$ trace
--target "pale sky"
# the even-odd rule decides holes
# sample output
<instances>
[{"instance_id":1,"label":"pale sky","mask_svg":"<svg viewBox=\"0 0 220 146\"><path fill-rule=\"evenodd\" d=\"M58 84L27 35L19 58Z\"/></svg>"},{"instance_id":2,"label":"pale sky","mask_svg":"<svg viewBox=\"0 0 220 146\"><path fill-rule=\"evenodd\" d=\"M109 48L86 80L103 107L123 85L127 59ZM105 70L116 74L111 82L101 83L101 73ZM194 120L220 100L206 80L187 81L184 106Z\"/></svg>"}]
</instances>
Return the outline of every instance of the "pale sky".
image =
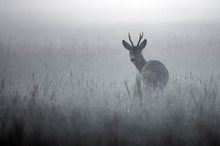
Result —
<instances>
[{"instance_id":1,"label":"pale sky","mask_svg":"<svg viewBox=\"0 0 220 146\"><path fill-rule=\"evenodd\" d=\"M216 22L220 21L220 1L216 0L0 0L0 21L4 23L1 24L14 23L22 24L29 23L41 23L74 24L78 25L85 24L101 24L134 23L176 22Z\"/></svg>"}]
</instances>

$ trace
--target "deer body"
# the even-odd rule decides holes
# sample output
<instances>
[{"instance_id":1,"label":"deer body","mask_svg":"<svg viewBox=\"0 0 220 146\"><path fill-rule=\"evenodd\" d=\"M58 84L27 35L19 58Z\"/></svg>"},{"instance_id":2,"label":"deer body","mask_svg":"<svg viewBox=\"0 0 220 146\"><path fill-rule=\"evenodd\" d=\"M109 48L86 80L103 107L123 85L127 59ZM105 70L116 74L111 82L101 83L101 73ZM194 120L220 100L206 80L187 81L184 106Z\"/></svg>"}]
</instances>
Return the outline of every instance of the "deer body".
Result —
<instances>
[{"instance_id":1,"label":"deer body","mask_svg":"<svg viewBox=\"0 0 220 146\"><path fill-rule=\"evenodd\" d=\"M169 78L169 73L164 64L159 61L155 60L146 61L141 53L142 53L143 47L144 49L147 43L147 42L146 38L140 45L141 40L143 37L143 32L140 36L138 43L136 46L134 46L132 40L131 42L130 33L129 35L129 39L131 43L131 45L130 45L125 41L123 40L122 42L124 47L129 50L130 55L130 59L131 61L136 67L140 73L143 84L144 89L153 89L153 90L157 88L162 89L166 86Z\"/></svg>"}]
</instances>

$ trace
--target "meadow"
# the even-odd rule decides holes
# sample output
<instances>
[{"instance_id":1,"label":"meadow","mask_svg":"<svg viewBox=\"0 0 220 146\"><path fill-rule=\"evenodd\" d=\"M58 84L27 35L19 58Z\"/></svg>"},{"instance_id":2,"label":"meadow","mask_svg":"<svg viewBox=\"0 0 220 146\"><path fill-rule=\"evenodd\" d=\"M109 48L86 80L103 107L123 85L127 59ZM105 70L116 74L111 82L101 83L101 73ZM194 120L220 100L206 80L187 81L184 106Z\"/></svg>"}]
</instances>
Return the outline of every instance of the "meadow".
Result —
<instances>
[{"instance_id":1,"label":"meadow","mask_svg":"<svg viewBox=\"0 0 220 146\"><path fill-rule=\"evenodd\" d=\"M3 31L0 43L0 123L0 145L59 145L95 146L100 145L113 146L132 145L173 146L220 146L220 95L219 44L220 36L217 32L217 25L201 25L195 24L173 25L162 26L128 26L121 29L116 26L97 28L78 29L70 31L50 32L46 33L31 32L11 34ZM170 73L170 77L167 87L162 91L156 91L150 95L144 95L139 75L135 68L129 60L128 52L121 46L121 39L127 39L127 33L130 29L134 36L138 36L136 32L144 29L149 43L143 54L146 59L157 59L162 61L167 67Z\"/></svg>"}]
</instances>

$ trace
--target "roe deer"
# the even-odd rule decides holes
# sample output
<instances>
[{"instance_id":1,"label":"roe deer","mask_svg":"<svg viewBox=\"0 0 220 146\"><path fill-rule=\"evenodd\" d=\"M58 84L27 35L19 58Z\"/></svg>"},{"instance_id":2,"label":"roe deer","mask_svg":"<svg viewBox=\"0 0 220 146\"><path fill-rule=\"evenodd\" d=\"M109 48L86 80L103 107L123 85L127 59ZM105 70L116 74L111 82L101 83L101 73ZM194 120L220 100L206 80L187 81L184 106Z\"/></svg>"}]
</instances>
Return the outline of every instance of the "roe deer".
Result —
<instances>
[{"instance_id":1,"label":"roe deer","mask_svg":"<svg viewBox=\"0 0 220 146\"><path fill-rule=\"evenodd\" d=\"M162 89L166 86L169 78L169 75L168 71L165 66L161 62L156 60L152 60L146 61L143 56L142 53L142 51L145 47L147 43L147 40L145 39L141 42L142 37L143 39L143 33L140 34L139 39L139 40L136 46L133 43L131 39L130 32L128 35L131 45L125 41L123 39L122 42L123 46L129 51L130 57L131 62L134 64L140 73L141 75L141 79L143 83L143 86L145 90L153 90L157 88Z\"/></svg>"}]
</instances>

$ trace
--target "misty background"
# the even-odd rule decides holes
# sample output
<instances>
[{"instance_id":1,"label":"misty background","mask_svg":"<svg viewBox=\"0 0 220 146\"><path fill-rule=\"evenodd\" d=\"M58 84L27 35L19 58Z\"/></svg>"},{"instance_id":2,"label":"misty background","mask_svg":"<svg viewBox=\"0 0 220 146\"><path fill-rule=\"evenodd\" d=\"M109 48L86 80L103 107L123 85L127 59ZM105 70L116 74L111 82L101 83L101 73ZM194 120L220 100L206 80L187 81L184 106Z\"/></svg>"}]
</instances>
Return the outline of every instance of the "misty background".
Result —
<instances>
[{"instance_id":1,"label":"misty background","mask_svg":"<svg viewBox=\"0 0 220 146\"><path fill-rule=\"evenodd\" d=\"M144 49L143 54L146 60L155 59L162 61L167 67L171 76L176 75L192 73L202 76L212 73L219 73L220 64L220 41L219 26L220 18L219 14L220 8L220 2L216 0L188 0L184 1L170 0L165 1L161 0L84 0L77 1L73 0L0 0L0 59L1 75L18 80L29 80L34 72L39 75L47 73L56 76L65 76L71 72L73 74L77 76L83 74L89 77L96 78L107 81L122 81L126 79L130 79L137 72L135 67L129 60L129 56L127 50L123 48L121 43L122 39L128 40L128 31L132 34L132 40L136 43L140 32L144 32L144 37L148 39L147 47Z\"/></svg>"},{"instance_id":2,"label":"misty background","mask_svg":"<svg viewBox=\"0 0 220 146\"><path fill-rule=\"evenodd\" d=\"M75 145L116 146L120 145L127 146L140 145L187 146L220 146L220 114L220 47L220 1L214 0L90 0L0 0L0 145ZM147 45L142 53L146 60L159 60L164 64L169 72L169 80L164 90L157 90L148 93L142 86L141 78L137 70L130 60L128 50L123 47L122 40L128 41L129 32L135 45L142 31L147 41Z\"/></svg>"}]
</instances>

